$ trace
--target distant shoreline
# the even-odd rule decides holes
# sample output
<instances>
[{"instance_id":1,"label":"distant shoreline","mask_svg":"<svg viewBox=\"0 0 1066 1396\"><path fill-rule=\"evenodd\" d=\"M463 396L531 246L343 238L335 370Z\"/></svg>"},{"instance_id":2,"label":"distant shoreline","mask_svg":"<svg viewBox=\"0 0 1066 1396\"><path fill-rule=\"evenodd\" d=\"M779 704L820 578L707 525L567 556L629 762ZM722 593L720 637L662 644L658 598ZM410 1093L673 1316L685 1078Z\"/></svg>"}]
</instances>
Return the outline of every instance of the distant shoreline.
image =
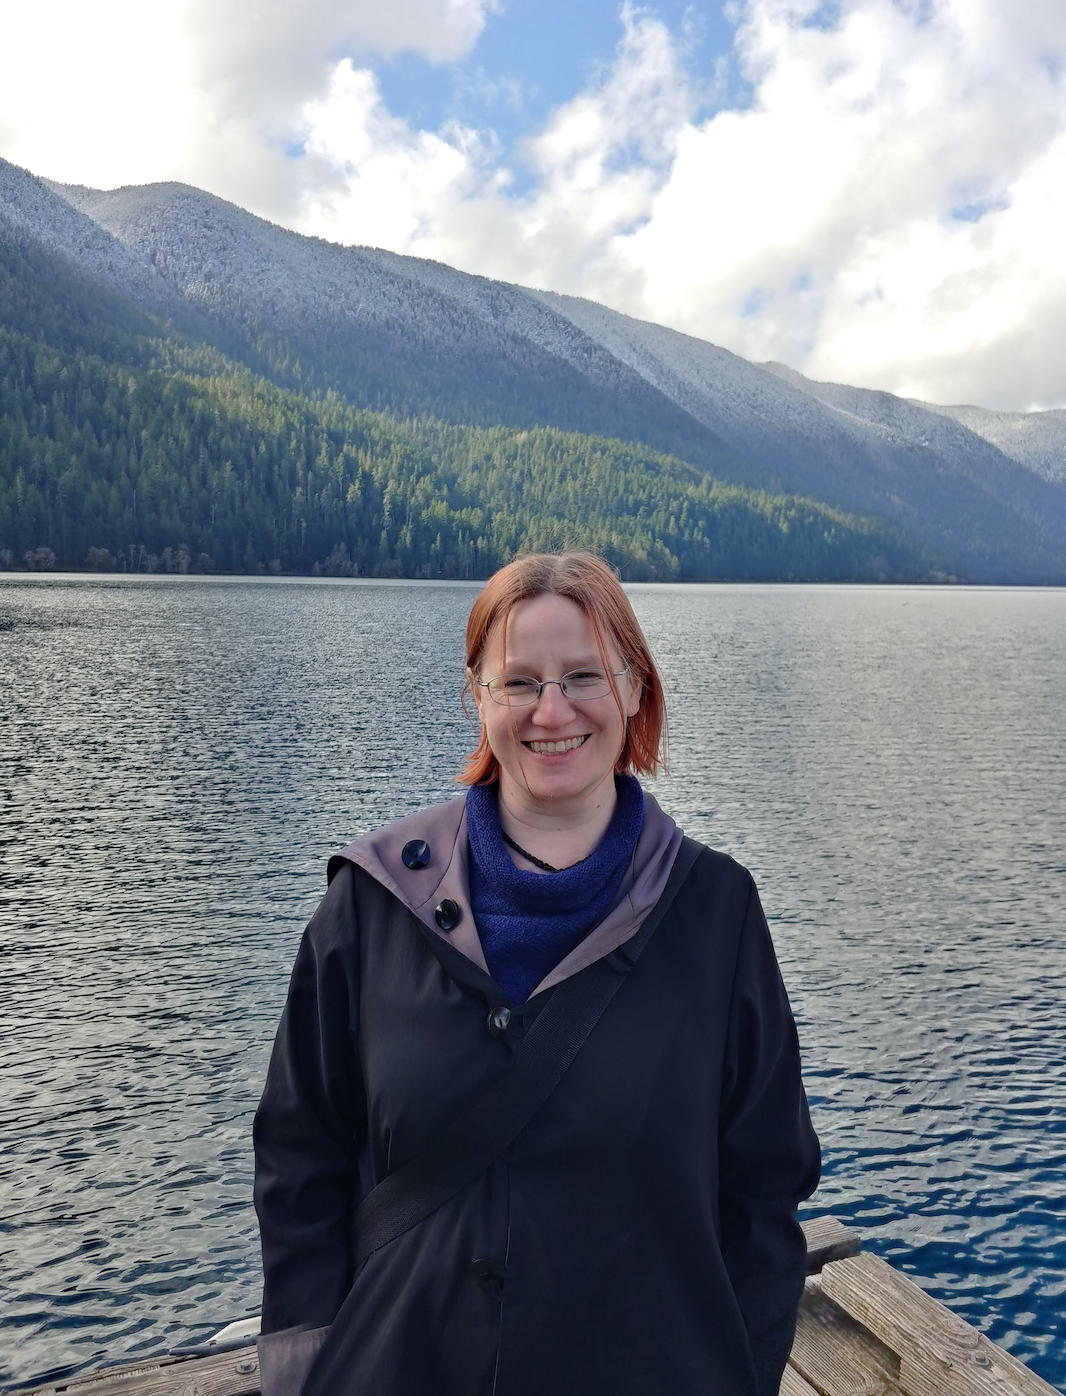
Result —
<instances>
[{"instance_id":1,"label":"distant shoreline","mask_svg":"<svg viewBox=\"0 0 1066 1396\"><path fill-rule=\"evenodd\" d=\"M285 584L296 582L319 585L345 583L371 587L412 586L423 588L460 587L481 588L488 579L450 578L316 576L306 573L253 574L238 572L186 573L102 571L89 568L58 568L46 571L24 568L0 569L0 586L8 579L24 581L76 581L94 580L114 583L127 581L207 584L211 582ZM730 578L639 580L630 581L622 577L625 587L654 590L676 588L697 589L715 587L726 588L777 589L781 588L842 590L847 589L906 591L1023 592L1066 592L1066 584L1018 582L974 582L958 579L943 581L924 580L760 579Z\"/></svg>"}]
</instances>

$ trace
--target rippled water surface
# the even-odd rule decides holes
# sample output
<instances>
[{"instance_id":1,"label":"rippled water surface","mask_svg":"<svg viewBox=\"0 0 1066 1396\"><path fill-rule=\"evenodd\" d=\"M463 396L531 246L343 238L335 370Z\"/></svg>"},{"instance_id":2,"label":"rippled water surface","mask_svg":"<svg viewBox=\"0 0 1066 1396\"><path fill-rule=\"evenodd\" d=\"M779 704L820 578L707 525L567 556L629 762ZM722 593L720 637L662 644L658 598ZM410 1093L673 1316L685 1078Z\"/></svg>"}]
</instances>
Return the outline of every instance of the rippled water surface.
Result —
<instances>
[{"instance_id":1,"label":"rippled water surface","mask_svg":"<svg viewBox=\"0 0 1066 1396\"><path fill-rule=\"evenodd\" d=\"M258 1309L260 1279L251 1190L250 1124L299 932L323 888L326 856L354 834L454 791L451 778L472 735L457 705L469 585L6 577L0 592L0 1386L149 1354ZM631 596L660 660L670 699L671 774L656 794L690 834L732 853L756 873L801 1028L809 1094L826 1157L825 1179L809 1210L830 1210L860 1229L867 1243L1061 1387L1066 1375L1066 593L1041 591L636 586Z\"/></svg>"}]
</instances>

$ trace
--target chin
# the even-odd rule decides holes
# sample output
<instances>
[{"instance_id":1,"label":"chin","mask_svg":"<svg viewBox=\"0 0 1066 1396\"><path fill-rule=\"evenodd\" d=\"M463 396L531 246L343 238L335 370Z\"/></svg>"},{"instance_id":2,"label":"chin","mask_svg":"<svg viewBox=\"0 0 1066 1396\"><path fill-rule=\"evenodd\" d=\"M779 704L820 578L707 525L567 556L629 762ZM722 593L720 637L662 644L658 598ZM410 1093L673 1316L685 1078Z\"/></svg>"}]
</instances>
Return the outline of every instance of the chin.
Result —
<instances>
[{"instance_id":1,"label":"chin","mask_svg":"<svg viewBox=\"0 0 1066 1396\"><path fill-rule=\"evenodd\" d=\"M571 797L580 793L583 788L582 783L569 780L552 779L541 773L527 773L523 782L525 788L534 798L547 800Z\"/></svg>"},{"instance_id":2,"label":"chin","mask_svg":"<svg viewBox=\"0 0 1066 1396\"><path fill-rule=\"evenodd\" d=\"M521 772L525 787L534 799L548 801L579 799L592 793L611 775L600 777L590 773L560 769L555 771L542 769L532 770L525 769Z\"/></svg>"}]
</instances>

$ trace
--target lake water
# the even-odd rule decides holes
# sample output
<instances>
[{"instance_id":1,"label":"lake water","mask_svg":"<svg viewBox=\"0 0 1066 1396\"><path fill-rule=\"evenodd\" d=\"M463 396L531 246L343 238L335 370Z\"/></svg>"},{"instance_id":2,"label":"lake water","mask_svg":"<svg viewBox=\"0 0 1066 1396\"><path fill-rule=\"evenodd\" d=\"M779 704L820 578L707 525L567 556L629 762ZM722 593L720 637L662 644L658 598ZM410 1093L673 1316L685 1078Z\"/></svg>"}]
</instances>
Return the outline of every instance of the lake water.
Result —
<instances>
[{"instance_id":1,"label":"lake water","mask_svg":"<svg viewBox=\"0 0 1066 1396\"><path fill-rule=\"evenodd\" d=\"M0 593L0 1387L149 1354L258 1310L260 1281L251 1189L250 1124L300 930L323 889L326 856L356 833L454 792L452 778L473 735L459 708L463 624L475 591L464 585L2 576ZM1061 1387L1066 1371L1066 591L648 586L630 592L660 661L669 695L672 774L655 791L686 831L747 863L758 880L801 1029L808 1089L825 1156L825 1179L808 1211L834 1211L875 1249Z\"/></svg>"}]
</instances>

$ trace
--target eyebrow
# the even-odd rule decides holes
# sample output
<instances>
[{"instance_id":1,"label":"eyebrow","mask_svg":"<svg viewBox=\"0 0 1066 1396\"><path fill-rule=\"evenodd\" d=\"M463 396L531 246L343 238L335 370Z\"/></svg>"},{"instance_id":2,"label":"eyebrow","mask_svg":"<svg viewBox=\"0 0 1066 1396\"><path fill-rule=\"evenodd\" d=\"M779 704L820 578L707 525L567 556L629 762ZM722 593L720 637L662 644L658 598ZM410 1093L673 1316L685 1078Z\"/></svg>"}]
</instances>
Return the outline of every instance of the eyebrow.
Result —
<instances>
[{"instance_id":1,"label":"eyebrow","mask_svg":"<svg viewBox=\"0 0 1066 1396\"><path fill-rule=\"evenodd\" d=\"M606 669L610 666L598 654L593 658L587 658L579 660L566 660L561 672L562 675L584 668L602 668ZM517 662L508 654L505 667L501 672L529 674L534 666L523 667L521 660Z\"/></svg>"}]
</instances>

